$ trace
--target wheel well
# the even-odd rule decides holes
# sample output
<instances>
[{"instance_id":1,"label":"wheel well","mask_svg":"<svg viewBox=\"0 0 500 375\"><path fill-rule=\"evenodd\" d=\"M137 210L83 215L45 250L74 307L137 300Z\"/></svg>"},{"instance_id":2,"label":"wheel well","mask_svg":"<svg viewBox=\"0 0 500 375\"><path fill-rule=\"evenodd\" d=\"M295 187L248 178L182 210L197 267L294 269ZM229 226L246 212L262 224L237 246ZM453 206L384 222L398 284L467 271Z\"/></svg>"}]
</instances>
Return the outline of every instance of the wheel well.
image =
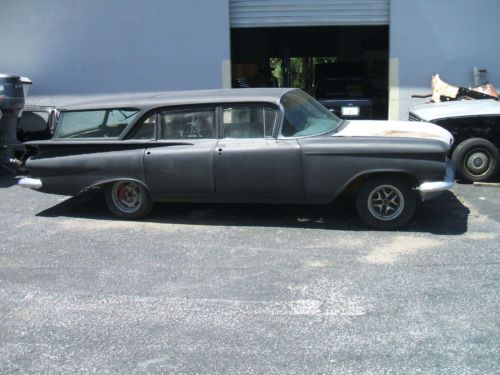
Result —
<instances>
[{"instance_id":1,"label":"wheel well","mask_svg":"<svg viewBox=\"0 0 500 375\"><path fill-rule=\"evenodd\" d=\"M500 145L500 134L498 125L500 125L500 116L485 116L480 116L456 117L441 119L433 122L449 131L453 134L455 141L451 151L460 143L471 138L481 138L490 141L496 145Z\"/></svg>"},{"instance_id":2,"label":"wheel well","mask_svg":"<svg viewBox=\"0 0 500 375\"><path fill-rule=\"evenodd\" d=\"M493 137L488 137L481 134L472 134L471 136L467 137L459 137L454 141L454 145L457 145L461 143L470 139L480 139L488 141L492 143L496 146L498 147L498 142L495 142L498 140Z\"/></svg>"},{"instance_id":3,"label":"wheel well","mask_svg":"<svg viewBox=\"0 0 500 375\"><path fill-rule=\"evenodd\" d=\"M359 176L350 181L347 186L341 191L347 193L356 193L363 184L368 178L375 176L397 176L402 177L408 181L411 186L415 186L419 183L416 177L408 173L402 172L373 172L371 173L366 173Z\"/></svg>"},{"instance_id":4,"label":"wheel well","mask_svg":"<svg viewBox=\"0 0 500 375\"><path fill-rule=\"evenodd\" d=\"M143 182L139 180L131 178L116 178L116 179L101 181L95 183L81 190L80 193L88 190L95 189L102 189L104 190L111 186L115 183L117 182L124 181L134 182L139 184L143 186L148 193L150 195L150 191L147 185Z\"/></svg>"}]
</instances>

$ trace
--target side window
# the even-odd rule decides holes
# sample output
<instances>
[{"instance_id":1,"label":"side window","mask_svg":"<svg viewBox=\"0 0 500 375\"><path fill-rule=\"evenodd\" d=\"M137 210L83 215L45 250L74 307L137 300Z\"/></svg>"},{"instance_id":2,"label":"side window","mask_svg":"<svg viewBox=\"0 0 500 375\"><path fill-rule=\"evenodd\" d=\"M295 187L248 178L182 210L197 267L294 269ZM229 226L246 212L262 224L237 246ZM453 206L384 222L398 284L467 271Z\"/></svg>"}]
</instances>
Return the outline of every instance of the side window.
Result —
<instances>
[{"instance_id":1,"label":"side window","mask_svg":"<svg viewBox=\"0 0 500 375\"><path fill-rule=\"evenodd\" d=\"M102 130L106 115L106 110L99 110L97 111L88 111L62 112L59 119L56 132L56 137L61 138L82 138L103 137L103 133Z\"/></svg>"},{"instance_id":2,"label":"side window","mask_svg":"<svg viewBox=\"0 0 500 375\"><path fill-rule=\"evenodd\" d=\"M216 138L215 127L215 109L182 109L180 110L166 110L161 113L161 122L159 139L185 139Z\"/></svg>"},{"instance_id":3,"label":"side window","mask_svg":"<svg viewBox=\"0 0 500 375\"><path fill-rule=\"evenodd\" d=\"M271 137L276 120L277 114L276 110L267 107L255 106L236 106L223 108L223 120L224 138L260 138Z\"/></svg>"},{"instance_id":4,"label":"side window","mask_svg":"<svg viewBox=\"0 0 500 375\"><path fill-rule=\"evenodd\" d=\"M136 124L127 137L127 139L134 139L141 140L145 139L147 140L151 139L155 139L156 113Z\"/></svg>"},{"instance_id":5,"label":"side window","mask_svg":"<svg viewBox=\"0 0 500 375\"><path fill-rule=\"evenodd\" d=\"M110 109L96 110L74 111L63 111L60 116L57 124L55 136L57 138L118 138L126 127L133 121L140 111L136 109L128 109Z\"/></svg>"},{"instance_id":6,"label":"side window","mask_svg":"<svg viewBox=\"0 0 500 375\"><path fill-rule=\"evenodd\" d=\"M264 108L264 119L265 137L272 137L274 126L276 122L277 116L277 112L275 109L269 108Z\"/></svg>"},{"instance_id":7,"label":"side window","mask_svg":"<svg viewBox=\"0 0 500 375\"><path fill-rule=\"evenodd\" d=\"M118 137L129 123L133 120L138 113L138 110L117 109L109 110L105 128L106 130L106 136L111 137Z\"/></svg>"}]
</instances>

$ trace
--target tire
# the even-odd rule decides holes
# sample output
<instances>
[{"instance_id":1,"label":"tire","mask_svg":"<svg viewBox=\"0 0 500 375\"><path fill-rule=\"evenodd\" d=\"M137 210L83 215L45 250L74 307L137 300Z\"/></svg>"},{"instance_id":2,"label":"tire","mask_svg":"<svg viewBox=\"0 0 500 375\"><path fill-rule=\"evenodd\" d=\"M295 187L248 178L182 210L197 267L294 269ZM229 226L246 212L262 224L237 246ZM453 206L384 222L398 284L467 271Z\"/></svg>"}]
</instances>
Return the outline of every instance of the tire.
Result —
<instances>
[{"instance_id":1,"label":"tire","mask_svg":"<svg viewBox=\"0 0 500 375\"><path fill-rule=\"evenodd\" d=\"M452 160L454 164L457 176L461 179L470 182L476 182L488 180L496 174L500 160L500 154L498 148L491 142L485 139L479 138L471 138L462 142L457 146L452 155Z\"/></svg>"},{"instance_id":2,"label":"tire","mask_svg":"<svg viewBox=\"0 0 500 375\"><path fill-rule=\"evenodd\" d=\"M377 175L369 178L361 187L358 191L356 199L356 205L359 216L369 227L380 230L390 230L399 228L407 224L414 214L416 203L416 195L408 181L404 178L399 176L383 175Z\"/></svg>"},{"instance_id":3,"label":"tire","mask_svg":"<svg viewBox=\"0 0 500 375\"><path fill-rule=\"evenodd\" d=\"M114 215L122 219L126 219L130 220L143 218L149 214L153 208L153 203L150 198L147 190L141 184L131 181L118 181L109 186L106 190L105 197L108 207Z\"/></svg>"}]
</instances>

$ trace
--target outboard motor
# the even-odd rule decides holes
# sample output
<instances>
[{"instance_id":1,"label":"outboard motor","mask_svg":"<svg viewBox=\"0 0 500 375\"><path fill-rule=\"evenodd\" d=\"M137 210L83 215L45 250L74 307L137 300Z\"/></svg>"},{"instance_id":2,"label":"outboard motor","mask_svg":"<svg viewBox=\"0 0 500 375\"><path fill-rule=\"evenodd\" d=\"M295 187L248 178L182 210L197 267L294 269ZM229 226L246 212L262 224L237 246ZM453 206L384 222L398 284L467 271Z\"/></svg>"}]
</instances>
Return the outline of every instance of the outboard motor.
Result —
<instances>
[{"instance_id":1,"label":"outboard motor","mask_svg":"<svg viewBox=\"0 0 500 375\"><path fill-rule=\"evenodd\" d=\"M27 86L32 83L29 78L11 75L0 74L0 165L15 167L20 163L15 157L17 153L21 153L25 150L23 144L19 142L16 135L18 119L25 104L25 97L27 90Z\"/></svg>"}]
</instances>

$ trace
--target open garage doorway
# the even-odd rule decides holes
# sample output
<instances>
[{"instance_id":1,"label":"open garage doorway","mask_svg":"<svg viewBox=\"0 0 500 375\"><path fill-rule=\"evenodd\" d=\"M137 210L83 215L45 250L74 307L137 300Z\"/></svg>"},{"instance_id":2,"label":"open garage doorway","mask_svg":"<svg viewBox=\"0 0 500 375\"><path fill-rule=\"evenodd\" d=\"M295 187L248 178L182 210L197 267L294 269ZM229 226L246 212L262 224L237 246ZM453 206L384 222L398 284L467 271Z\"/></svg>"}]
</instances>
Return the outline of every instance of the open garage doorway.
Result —
<instances>
[{"instance_id":1,"label":"open garage doorway","mask_svg":"<svg viewBox=\"0 0 500 375\"><path fill-rule=\"evenodd\" d=\"M358 118L387 119L388 111L388 61L389 39L388 26L336 26L328 27L232 28L231 36L232 87L299 87L318 99L333 112L344 118Z\"/></svg>"}]
</instances>

